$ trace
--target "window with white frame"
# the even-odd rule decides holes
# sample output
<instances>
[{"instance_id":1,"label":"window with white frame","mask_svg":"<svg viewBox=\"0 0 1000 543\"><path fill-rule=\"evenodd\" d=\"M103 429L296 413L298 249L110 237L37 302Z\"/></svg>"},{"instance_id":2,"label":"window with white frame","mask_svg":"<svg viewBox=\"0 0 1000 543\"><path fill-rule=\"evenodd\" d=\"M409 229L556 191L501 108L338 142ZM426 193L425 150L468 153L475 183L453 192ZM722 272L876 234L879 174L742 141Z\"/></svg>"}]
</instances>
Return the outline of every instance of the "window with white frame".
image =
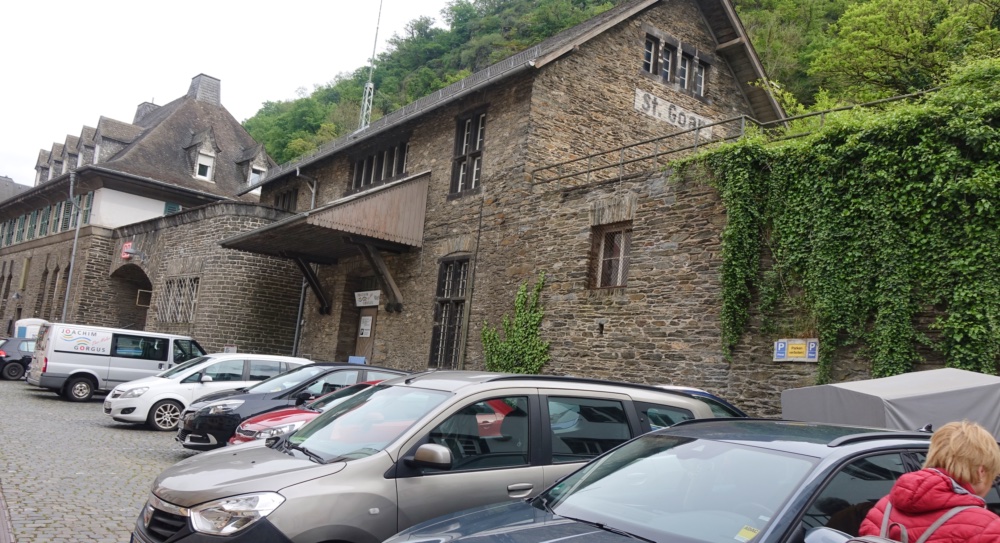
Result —
<instances>
[{"instance_id":1,"label":"window with white frame","mask_svg":"<svg viewBox=\"0 0 1000 543\"><path fill-rule=\"evenodd\" d=\"M458 118L451 188L451 194L458 194L479 188L482 174L483 151L485 136L486 114L484 110Z\"/></svg>"},{"instance_id":2,"label":"window with white frame","mask_svg":"<svg viewBox=\"0 0 1000 543\"><path fill-rule=\"evenodd\" d=\"M194 321L198 296L199 282L199 277L176 277L165 280L163 290L157 305L157 321L165 323L189 323Z\"/></svg>"},{"instance_id":3,"label":"window with white frame","mask_svg":"<svg viewBox=\"0 0 1000 543\"><path fill-rule=\"evenodd\" d=\"M250 166L250 171L247 182L248 186L252 186L260 182L263 178L266 173L266 169L254 166Z\"/></svg>"},{"instance_id":4,"label":"window with white frame","mask_svg":"<svg viewBox=\"0 0 1000 543\"><path fill-rule=\"evenodd\" d=\"M199 153L195 170L195 177L205 180L211 181L213 178L214 163L215 157L205 153Z\"/></svg>"},{"instance_id":5,"label":"window with white frame","mask_svg":"<svg viewBox=\"0 0 1000 543\"><path fill-rule=\"evenodd\" d=\"M707 65L703 60L699 59L697 51L689 52L686 48L683 52L677 46L655 36L648 34L646 36L642 60L642 71L650 74L657 75L664 83L675 83L677 87L699 97L705 96L706 84Z\"/></svg>"},{"instance_id":6,"label":"window with white frame","mask_svg":"<svg viewBox=\"0 0 1000 543\"><path fill-rule=\"evenodd\" d=\"M592 227L592 250L590 276L592 288L605 288L624 287L627 283L630 261L632 230L632 221Z\"/></svg>"}]
</instances>

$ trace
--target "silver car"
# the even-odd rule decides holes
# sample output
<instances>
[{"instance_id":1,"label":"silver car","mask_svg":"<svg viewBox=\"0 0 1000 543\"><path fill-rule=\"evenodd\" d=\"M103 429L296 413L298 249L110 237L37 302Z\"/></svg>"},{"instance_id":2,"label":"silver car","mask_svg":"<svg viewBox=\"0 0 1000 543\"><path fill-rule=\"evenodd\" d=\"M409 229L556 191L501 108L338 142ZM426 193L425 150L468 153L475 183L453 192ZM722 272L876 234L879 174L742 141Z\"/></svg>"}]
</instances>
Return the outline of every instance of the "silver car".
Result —
<instances>
[{"instance_id":1,"label":"silver car","mask_svg":"<svg viewBox=\"0 0 1000 543\"><path fill-rule=\"evenodd\" d=\"M137 521L132 540L149 543L215 541L218 535L232 542L259 541L309 543L333 541L376 543L418 522L469 507L532 496L579 467L584 462L642 433L688 419L716 417L711 408L688 392L637 385L552 376L532 376L444 370L384 381L327 411L291 435L202 453L168 468L153 483L151 495Z\"/></svg>"}]
</instances>

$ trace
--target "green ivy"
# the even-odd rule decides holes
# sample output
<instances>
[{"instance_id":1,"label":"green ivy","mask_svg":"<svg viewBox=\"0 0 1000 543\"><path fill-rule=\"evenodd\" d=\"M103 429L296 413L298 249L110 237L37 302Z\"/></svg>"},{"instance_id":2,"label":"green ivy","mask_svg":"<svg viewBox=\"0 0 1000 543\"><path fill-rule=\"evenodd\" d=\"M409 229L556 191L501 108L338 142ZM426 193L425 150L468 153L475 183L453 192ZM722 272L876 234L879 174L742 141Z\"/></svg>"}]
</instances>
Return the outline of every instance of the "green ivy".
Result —
<instances>
[{"instance_id":1,"label":"green ivy","mask_svg":"<svg viewBox=\"0 0 1000 543\"><path fill-rule=\"evenodd\" d=\"M486 370L491 371L524 374L537 374L550 359L548 342L540 340L541 324L544 314L540 300L540 296L546 274L540 273L536 283L529 295L526 282L521 284L516 295L513 319L504 314L502 319L503 339L500 338L499 331L485 322L482 331L482 340Z\"/></svg>"},{"instance_id":2,"label":"green ivy","mask_svg":"<svg viewBox=\"0 0 1000 543\"><path fill-rule=\"evenodd\" d=\"M679 163L681 169L696 164L708 166L727 211L728 221L723 233L722 272L722 339L729 356L746 329L756 291L763 311L772 311L792 298L814 325L821 342L819 382L828 382L836 348L861 343L870 359L873 377L906 373L919 361L918 346L926 345L942 354L948 366L995 374L1000 354L1000 64L998 58L969 64L952 75L950 84L919 102L896 103L879 110L855 110L828 117L826 126L806 137L778 143L754 136ZM762 271L761 256L765 247L774 264ZM920 326L917 316L933 316L930 326Z\"/></svg>"}]
</instances>

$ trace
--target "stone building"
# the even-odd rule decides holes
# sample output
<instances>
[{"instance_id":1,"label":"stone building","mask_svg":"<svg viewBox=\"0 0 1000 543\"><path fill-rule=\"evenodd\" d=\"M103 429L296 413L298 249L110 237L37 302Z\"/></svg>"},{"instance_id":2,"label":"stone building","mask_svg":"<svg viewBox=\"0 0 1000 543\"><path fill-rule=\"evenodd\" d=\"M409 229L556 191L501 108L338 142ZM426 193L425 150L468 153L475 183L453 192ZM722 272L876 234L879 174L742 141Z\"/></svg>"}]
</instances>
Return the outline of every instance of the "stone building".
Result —
<instances>
[{"instance_id":1,"label":"stone building","mask_svg":"<svg viewBox=\"0 0 1000 543\"><path fill-rule=\"evenodd\" d=\"M221 350L226 345L260 352L287 353L292 347L299 283L286 280L291 286L268 287L266 277L294 274L294 267L280 259L229 252L218 246L218 240L283 217L283 212L257 206L257 194L237 195L260 179L275 164L221 104L221 81L203 74L193 78L187 93L166 105L140 104L131 123L101 117L94 127L87 127L38 154L35 186L0 202L0 316L8 334L18 318L39 317L48 320L192 334L209 350ZM244 319L267 306L285 325Z\"/></svg>"},{"instance_id":2,"label":"stone building","mask_svg":"<svg viewBox=\"0 0 1000 543\"><path fill-rule=\"evenodd\" d=\"M270 170L261 184L261 203L298 212L293 216L223 240L223 247L286 259L297 264L310 288L300 328L299 354L336 360L359 355L374 363L413 370L432 368L483 368L481 328L512 312L516 289L545 272L543 337L551 343L552 360L544 372L696 386L736 395L720 343L720 232L726 216L716 193L701 183L670 179L663 169L666 161L709 141L738 137L747 118L763 122L780 120L784 113L768 93L752 83L765 75L729 0L632 0L389 114L363 130L330 143L311 155Z\"/></svg>"}]
</instances>

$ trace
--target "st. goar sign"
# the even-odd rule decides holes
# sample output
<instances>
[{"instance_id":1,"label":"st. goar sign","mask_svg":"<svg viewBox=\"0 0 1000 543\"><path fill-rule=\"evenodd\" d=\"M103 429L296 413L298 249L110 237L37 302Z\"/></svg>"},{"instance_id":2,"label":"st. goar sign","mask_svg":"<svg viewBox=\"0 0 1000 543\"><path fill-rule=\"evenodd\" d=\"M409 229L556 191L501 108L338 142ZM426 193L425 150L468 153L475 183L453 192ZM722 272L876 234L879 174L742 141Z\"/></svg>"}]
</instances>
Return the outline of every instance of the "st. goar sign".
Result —
<instances>
[{"instance_id":1,"label":"st. goar sign","mask_svg":"<svg viewBox=\"0 0 1000 543\"><path fill-rule=\"evenodd\" d=\"M695 114L677 105L637 88L635 92L635 99L634 108L641 113L673 125L682 129L691 129L711 123L708 119ZM707 127L698 131L698 137L708 139L712 138L712 127Z\"/></svg>"}]
</instances>

